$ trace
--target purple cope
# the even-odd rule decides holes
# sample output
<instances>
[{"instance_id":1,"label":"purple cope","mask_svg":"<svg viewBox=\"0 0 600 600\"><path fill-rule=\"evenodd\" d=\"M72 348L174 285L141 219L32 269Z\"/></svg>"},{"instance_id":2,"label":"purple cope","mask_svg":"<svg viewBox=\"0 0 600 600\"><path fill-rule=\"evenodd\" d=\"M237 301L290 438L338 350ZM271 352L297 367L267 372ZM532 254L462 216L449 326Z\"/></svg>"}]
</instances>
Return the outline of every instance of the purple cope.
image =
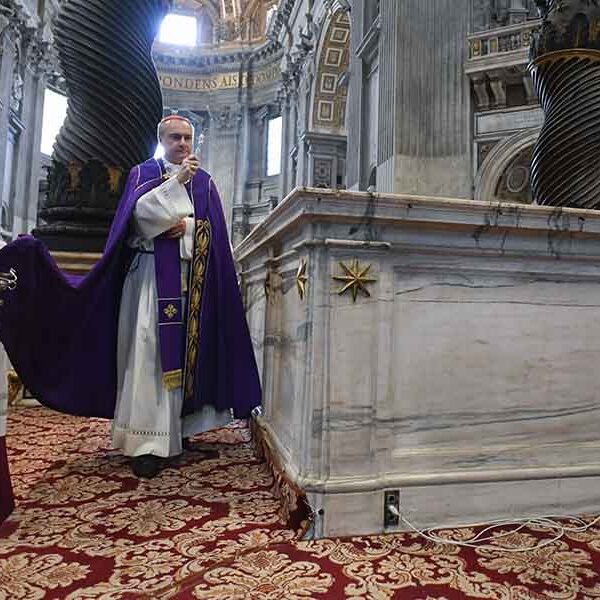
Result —
<instances>
[{"instance_id":1,"label":"purple cope","mask_svg":"<svg viewBox=\"0 0 600 600\"><path fill-rule=\"evenodd\" d=\"M131 218L138 198L164 182L162 163L152 158L131 170L102 257L86 277L72 276L61 272L43 243L31 236L21 237L0 250L0 272L13 269L18 273L19 286L0 293L0 338L12 363L27 388L47 407L73 415L93 417L113 418L116 402L118 316L123 283L135 251L127 245ZM184 398L182 417L200 410L210 404L220 411L232 408L235 418L246 418L261 401L260 383L219 195L209 174L201 169L186 187L192 201L196 226L193 257L191 262L186 313L182 314L181 284L178 240L155 239L155 256L157 264L160 324L179 317L180 328L164 335L159 331L161 358L164 374L180 372Z\"/></svg>"}]
</instances>

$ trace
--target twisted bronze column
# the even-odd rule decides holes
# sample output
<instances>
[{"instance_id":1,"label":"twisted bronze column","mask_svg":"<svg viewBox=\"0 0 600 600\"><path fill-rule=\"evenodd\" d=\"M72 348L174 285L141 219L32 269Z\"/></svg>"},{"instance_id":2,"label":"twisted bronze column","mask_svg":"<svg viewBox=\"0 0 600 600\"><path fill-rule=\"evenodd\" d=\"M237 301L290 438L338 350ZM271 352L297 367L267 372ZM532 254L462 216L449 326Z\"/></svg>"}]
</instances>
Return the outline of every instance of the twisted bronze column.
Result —
<instances>
[{"instance_id":1,"label":"twisted bronze column","mask_svg":"<svg viewBox=\"0 0 600 600\"><path fill-rule=\"evenodd\" d=\"M171 3L165 0L66 0L60 9L55 28L56 45L68 92L68 107L67 118L55 144L48 180L48 193L39 210L40 226L36 232L51 248L67 250L101 250L128 171L134 165L152 156L156 146L156 126L162 115L162 96L158 78L151 54L151 48L161 22Z\"/></svg>"},{"instance_id":2,"label":"twisted bronze column","mask_svg":"<svg viewBox=\"0 0 600 600\"><path fill-rule=\"evenodd\" d=\"M545 121L533 153L532 168L532 190L535 201L543 205L600 208L600 3L595 0L538 0L544 21L532 44L532 60L529 69L545 115Z\"/></svg>"}]
</instances>

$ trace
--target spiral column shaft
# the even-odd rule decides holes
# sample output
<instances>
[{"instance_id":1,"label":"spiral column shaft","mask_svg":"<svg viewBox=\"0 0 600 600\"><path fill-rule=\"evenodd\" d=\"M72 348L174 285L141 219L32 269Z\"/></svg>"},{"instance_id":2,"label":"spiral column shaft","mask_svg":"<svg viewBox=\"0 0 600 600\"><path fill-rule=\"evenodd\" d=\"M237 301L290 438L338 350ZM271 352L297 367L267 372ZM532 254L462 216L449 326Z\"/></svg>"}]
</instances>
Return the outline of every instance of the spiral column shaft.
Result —
<instances>
[{"instance_id":1,"label":"spiral column shaft","mask_svg":"<svg viewBox=\"0 0 600 600\"><path fill-rule=\"evenodd\" d=\"M156 143L156 126L162 115L162 98L159 81L151 56L151 48L164 12L164 1L157 0L67 0L60 11L55 28L56 45L69 93L67 119L55 145L54 159L64 163L96 159L108 166L116 166L127 169L153 155Z\"/></svg>"},{"instance_id":2,"label":"spiral column shaft","mask_svg":"<svg viewBox=\"0 0 600 600\"><path fill-rule=\"evenodd\" d=\"M545 121L533 153L531 176L533 198L538 204L562 207L576 207L590 209L600 208L600 3L596 0L536 0L542 20L539 30L532 36L530 73L545 115Z\"/></svg>"},{"instance_id":3,"label":"spiral column shaft","mask_svg":"<svg viewBox=\"0 0 600 600\"><path fill-rule=\"evenodd\" d=\"M48 193L39 210L41 224L36 232L52 249L71 250L101 250L126 177L131 167L151 157L156 147L156 127L162 116L162 96L158 76L152 59L151 48L161 22L170 5L170 0L64 0L55 25L55 41L68 93L67 117L55 143L48 180Z\"/></svg>"},{"instance_id":4,"label":"spiral column shaft","mask_svg":"<svg viewBox=\"0 0 600 600\"><path fill-rule=\"evenodd\" d=\"M535 60L530 68L536 90L545 114L545 121L533 153L532 168L532 189L534 198L540 205L569 206L591 209L600 208L600 50L573 49L549 53Z\"/></svg>"}]
</instances>

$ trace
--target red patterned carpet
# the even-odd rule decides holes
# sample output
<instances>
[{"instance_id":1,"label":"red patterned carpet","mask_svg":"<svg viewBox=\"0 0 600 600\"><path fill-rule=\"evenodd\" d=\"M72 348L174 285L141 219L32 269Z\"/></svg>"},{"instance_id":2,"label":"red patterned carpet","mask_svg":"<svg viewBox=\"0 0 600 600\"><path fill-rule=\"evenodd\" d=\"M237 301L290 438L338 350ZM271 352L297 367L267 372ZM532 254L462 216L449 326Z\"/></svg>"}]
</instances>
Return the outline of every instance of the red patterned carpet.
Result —
<instances>
[{"instance_id":1,"label":"red patterned carpet","mask_svg":"<svg viewBox=\"0 0 600 600\"><path fill-rule=\"evenodd\" d=\"M498 549L464 549L445 544L435 544L410 534L340 540L296 541L304 512L293 507L294 497L253 452L249 432L240 421L232 427L199 437L208 449L204 454L186 453L153 481L138 481L131 474L124 458L109 448L109 423L62 416L43 409L19 409L10 415L7 439L18 508L0 530L0 600L109 600L141 598L291 600L349 598L357 600L448 600L483 597L496 600L600 599L600 525L582 533L571 533L545 547L515 554L502 550L534 545L553 536L541 527L526 529L494 541ZM471 537L473 532L467 529L445 532L456 540Z\"/></svg>"}]
</instances>

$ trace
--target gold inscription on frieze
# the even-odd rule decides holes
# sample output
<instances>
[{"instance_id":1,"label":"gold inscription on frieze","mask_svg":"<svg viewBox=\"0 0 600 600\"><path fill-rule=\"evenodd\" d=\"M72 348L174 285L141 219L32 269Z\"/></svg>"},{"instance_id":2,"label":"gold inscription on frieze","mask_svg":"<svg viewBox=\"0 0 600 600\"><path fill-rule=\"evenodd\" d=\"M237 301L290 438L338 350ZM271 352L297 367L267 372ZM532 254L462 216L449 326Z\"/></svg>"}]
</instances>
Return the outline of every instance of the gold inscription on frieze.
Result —
<instances>
[{"instance_id":1,"label":"gold inscription on frieze","mask_svg":"<svg viewBox=\"0 0 600 600\"><path fill-rule=\"evenodd\" d=\"M197 92L207 92L231 89L253 87L261 87L279 79L281 75L279 65L274 65L265 69L252 73L225 73L196 77L183 74L173 74L161 72L159 76L162 88L167 90Z\"/></svg>"}]
</instances>

